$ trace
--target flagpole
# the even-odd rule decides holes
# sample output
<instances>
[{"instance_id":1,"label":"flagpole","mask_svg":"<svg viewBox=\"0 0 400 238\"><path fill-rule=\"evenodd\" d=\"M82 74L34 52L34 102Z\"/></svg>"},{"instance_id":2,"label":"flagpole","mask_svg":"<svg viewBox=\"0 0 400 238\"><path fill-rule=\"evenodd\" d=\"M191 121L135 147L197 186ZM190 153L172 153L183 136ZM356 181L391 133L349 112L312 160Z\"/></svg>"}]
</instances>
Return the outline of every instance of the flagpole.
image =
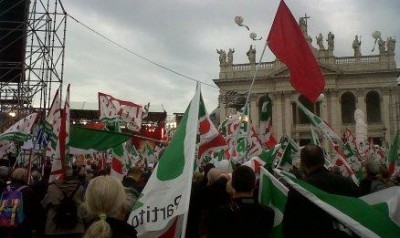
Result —
<instances>
[{"instance_id":1,"label":"flagpole","mask_svg":"<svg viewBox=\"0 0 400 238\"><path fill-rule=\"evenodd\" d=\"M197 105L197 108L194 109L197 120L195 124L198 125L198 121L199 109L201 93L201 84L198 82L196 86L196 93L194 99L198 97L199 102L195 105ZM187 223L189 211L189 204L187 204L187 211L183 214L182 229L181 237L186 237ZM187 187L188 187L187 191L187 195L190 201L192 187L193 173L192 171L190 174L189 172L189 177ZM193 162L190 167L191 168L193 168L193 165L195 156L193 153L193 160L190 161ZM195 140L190 142L194 142L195 145L196 143L196 138L193 139ZM192 99L191 104L197 101ZM186 152L185 155L186 157Z\"/></svg>"},{"instance_id":2,"label":"flagpole","mask_svg":"<svg viewBox=\"0 0 400 238\"><path fill-rule=\"evenodd\" d=\"M260 67L262 59L266 49L267 45L267 41L266 41L261 55L259 61L257 65L256 70L253 76L252 82L249 89L248 95L246 100L246 104L249 103L250 99L250 97L252 90L255 80L256 77ZM249 107L249 111L250 112L250 109ZM251 114L249 113L249 115Z\"/></svg>"},{"instance_id":3,"label":"flagpole","mask_svg":"<svg viewBox=\"0 0 400 238\"><path fill-rule=\"evenodd\" d=\"M29 186L31 182L32 162L33 149L34 148L30 149L29 159L28 162L29 160L28 165L28 184Z\"/></svg>"}]
</instances>

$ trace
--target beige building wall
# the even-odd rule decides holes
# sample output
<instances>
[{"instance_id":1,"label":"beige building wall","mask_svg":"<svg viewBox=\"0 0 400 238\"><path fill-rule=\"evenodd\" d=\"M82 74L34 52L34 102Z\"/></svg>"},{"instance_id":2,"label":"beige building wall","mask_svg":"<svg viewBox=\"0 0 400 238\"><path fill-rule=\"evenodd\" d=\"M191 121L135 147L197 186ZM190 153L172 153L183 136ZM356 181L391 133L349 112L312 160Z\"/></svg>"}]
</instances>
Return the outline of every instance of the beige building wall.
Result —
<instances>
[{"instance_id":1,"label":"beige building wall","mask_svg":"<svg viewBox=\"0 0 400 238\"><path fill-rule=\"evenodd\" d=\"M380 101L381 121L368 124L368 137L373 137L386 144L392 141L399 127L400 114L399 87L396 80L400 75L400 69L395 66L394 52L382 52L377 55L373 55L353 57L337 57L330 51L322 49L318 50L313 48L315 54L326 81L324 96L318 103L320 108L320 117L327 121L340 136L348 128L355 134L355 123L342 123L341 96L348 91L355 96L355 107L362 110L367 117L366 95L373 90L379 94ZM250 98L251 112L251 120L256 129L259 129L259 99L268 93L272 101L272 130L278 140L282 135L286 134L296 140L311 138L310 125L294 123L293 97L298 95L289 83L289 71L284 64L277 60L270 62L264 62L260 64ZM233 111L232 106L238 97L246 98L255 70L254 64L220 64L219 78L213 80L220 89L219 101L220 113L220 121L225 120Z\"/></svg>"}]
</instances>

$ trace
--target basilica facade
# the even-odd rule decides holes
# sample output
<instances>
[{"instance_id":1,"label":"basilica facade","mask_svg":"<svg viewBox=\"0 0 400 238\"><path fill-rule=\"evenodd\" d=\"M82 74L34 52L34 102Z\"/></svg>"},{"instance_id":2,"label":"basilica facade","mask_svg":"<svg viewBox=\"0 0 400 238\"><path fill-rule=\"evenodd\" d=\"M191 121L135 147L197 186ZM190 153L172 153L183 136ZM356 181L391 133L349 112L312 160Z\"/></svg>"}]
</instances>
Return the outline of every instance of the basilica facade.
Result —
<instances>
[{"instance_id":1,"label":"basilica facade","mask_svg":"<svg viewBox=\"0 0 400 238\"><path fill-rule=\"evenodd\" d=\"M301 145L308 143L311 137L311 124L307 117L298 109L295 100L295 96L311 111L329 123L334 130L341 136L347 128L355 134L356 124L354 112L359 108L362 113L367 129L367 137L375 143L387 146L394 138L399 129L400 115L400 87L397 81L400 74L400 68L397 68L395 60L395 40L391 38L384 40L379 36L377 40L379 47L378 52L372 55L361 55L356 36L353 42L354 55L350 56L338 57L334 55L334 35L330 32L327 37L327 47L325 48L321 33L317 38L317 48L313 48L311 38L307 34L306 27L299 25L310 45L324 76L326 84L323 93L315 103L310 102L293 89L290 83L290 76L288 68L278 60L270 62L263 62L258 65L250 58L249 54L255 54L254 50L248 53L250 63L242 64L234 64L229 54L227 60L221 56L222 49L220 53L220 69L219 78L213 80L219 88L219 102L220 120L222 121L241 108L245 104L254 75L255 79L249 98L251 121L257 131L260 127L261 108L268 95L272 100L272 132L278 140L284 135L288 135Z\"/></svg>"}]
</instances>

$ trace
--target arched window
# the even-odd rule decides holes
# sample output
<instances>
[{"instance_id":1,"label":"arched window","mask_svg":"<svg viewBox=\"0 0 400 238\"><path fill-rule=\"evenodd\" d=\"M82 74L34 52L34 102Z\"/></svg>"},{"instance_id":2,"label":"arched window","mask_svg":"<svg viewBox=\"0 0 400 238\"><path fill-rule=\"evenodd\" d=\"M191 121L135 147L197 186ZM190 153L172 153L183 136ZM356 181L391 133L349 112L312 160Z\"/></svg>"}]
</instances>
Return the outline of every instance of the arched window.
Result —
<instances>
[{"instance_id":1,"label":"arched window","mask_svg":"<svg viewBox=\"0 0 400 238\"><path fill-rule=\"evenodd\" d=\"M367 119L367 123L377 123L382 121L381 118L381 110L380 95L375 91L371 91L367 93L366 98L366 105Z\"/></svg>"},{"instance_id":2,"label":"arched window","mask_svg":"<svg viewBox=\"0 0 400 238\"><path fill-rule=\"evenodd\" d=\"M311 121L309 120L308 116L305 115L302 110L297 107L296 103L294 103L293 106L293 117L294 124L311 124ZM314 103L313 103L306 98L302 95L300 95L298 99L307 109L313 113L318 116L320 116L320 102L318 101Z\"/></svg>"},{"instance_id":3,"label":"arched window","mask_svg":"<svg viewBox=\"0 0 400 238\"><path fill-rule=\"evenodd\" d=\"M269 132L270 132L272 124L272 102L271 98L267 95L262 97L261 97L258 102L258 109L260 125L260 131L259 129L260 136L265 136L263 135Z\"/></svg>"},{"instance_id":4,"label":"arched window","mask_svg":"<svg viewBox=\"0 0 400 238\"><path fill-rule=\"evenodd\" d=\"M353 123L355 122L354 117L354 112L356 108L356 103L354 94L350 92L345 92L341 97L341 107L342 123Z\"/></svg>"},{"instance_id":5,"label":"arched window","mask_svg":"<svg viewBox=\"0 0 400 238\"><path fill-rule=\"evenodd\" d=\"M258 110L260 121L270 121L271 123L272 117L272 101L268 95L261 97L259 100L258 106Z\"/></svg>"}]
</instances>

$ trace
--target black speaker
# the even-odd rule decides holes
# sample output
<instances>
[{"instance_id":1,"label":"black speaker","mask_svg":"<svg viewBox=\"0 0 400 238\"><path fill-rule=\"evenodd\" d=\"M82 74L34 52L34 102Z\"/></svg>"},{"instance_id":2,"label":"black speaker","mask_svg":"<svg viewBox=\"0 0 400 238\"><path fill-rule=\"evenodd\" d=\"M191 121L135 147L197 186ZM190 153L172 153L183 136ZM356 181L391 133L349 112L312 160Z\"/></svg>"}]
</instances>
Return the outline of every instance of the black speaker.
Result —
<instances>
[{"instance_id":1,"label":"black speaker","mask_svg":"<svg viewBox=\"0 0 400 238\"><path fill-rule=\"evenodd\" d=\"M21 82L21 79L24 80L24 65L26 49L27 28L30 0L0 0L0 82Z\"/></svg>"}]
</instances>

